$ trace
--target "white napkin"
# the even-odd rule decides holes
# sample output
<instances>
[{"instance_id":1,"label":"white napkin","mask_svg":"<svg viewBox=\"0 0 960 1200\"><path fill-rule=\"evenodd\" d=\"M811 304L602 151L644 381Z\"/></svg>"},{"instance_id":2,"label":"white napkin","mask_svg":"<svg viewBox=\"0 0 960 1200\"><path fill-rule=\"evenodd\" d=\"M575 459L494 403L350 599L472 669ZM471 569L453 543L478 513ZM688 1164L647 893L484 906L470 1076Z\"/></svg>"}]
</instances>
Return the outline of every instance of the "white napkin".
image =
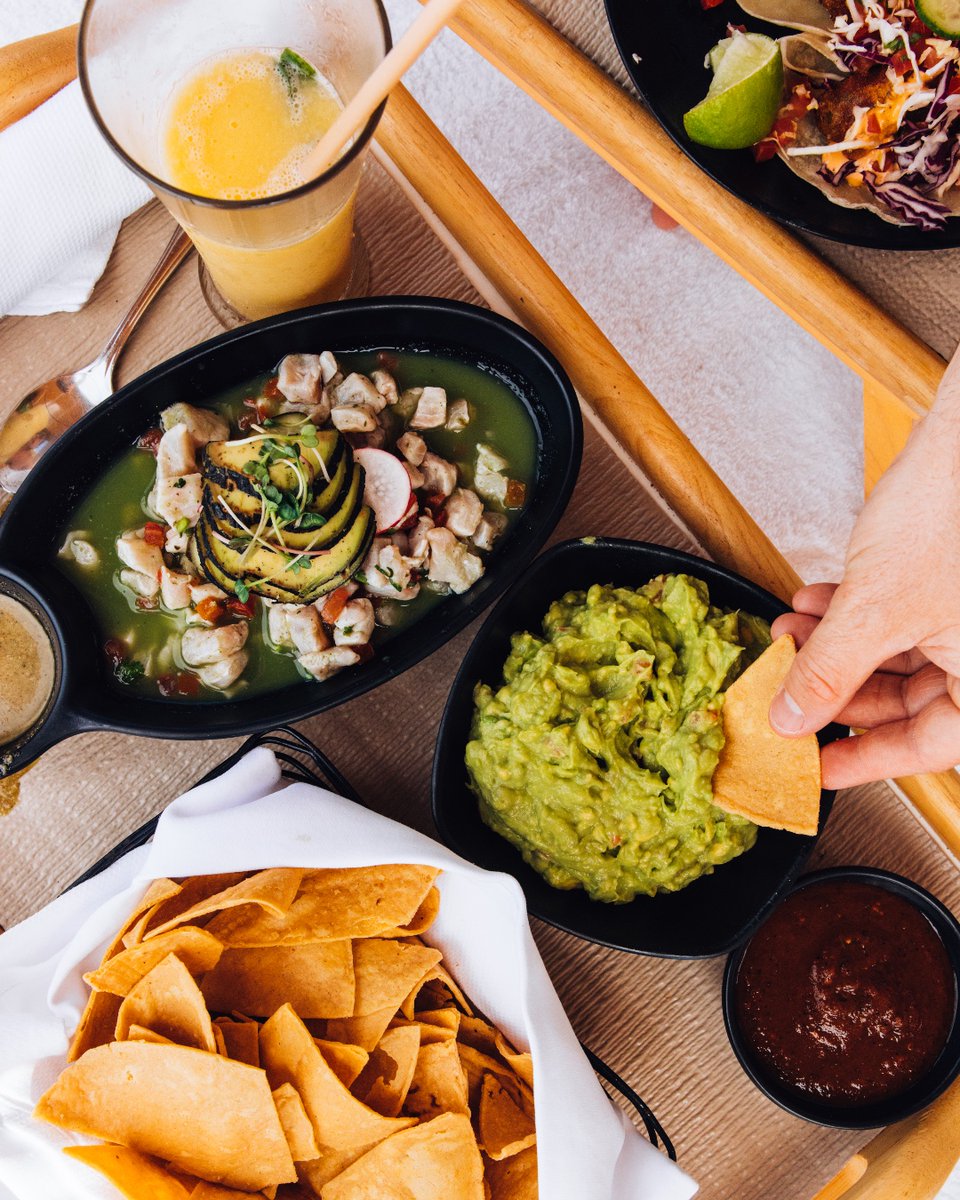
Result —
<instances>
[{"instance_id":1,"label":"white napkin","mask_svg":"<svg viewBox=\"0 0 960 1200\"><path fill-rule=\"evenodd\" d=\"M441 912L429 935L467 995L516 1044L531 1051L534 1065L541 1200L687 1200L696 1190L695 1183L652 1146L610 1102L582 1052L533 941L520 887L512 878L476 868L419 833L318 788L303 784L283 785L274 755L259 748L219 779L186 793L162 814L152 845L133 851L106 872L65 895L0 939L0 1197L30 1200L55 1195L60 1200L116 1200L116 1193L91 1172L58 1153L61 1146L84 1140L32 1119L30 1113L38 1097L62 1069L68 1036L76 1026L86 993L81 974L96 965L117 927L153 878L287 865L347 867L390 862L420 862L440 867Z\"/></svg>"},{"instance_id":2,"label":"white napkin","mask_svg":"<svg viewBox=\"0 0 960 1200\"><path fill-rule=\"evenodd\" d=\"M101 136L87 110L78 83L74 82L24 118L0 132L0 236L2 240L3 270L0 274L0 314L38 315L58 311L76 311L86 302L110 255L121 221L151 198L149 190L119 159ZM0 4L0 46L66 25L80 18L80 0L34 0L28 5Z\"/></svg>"}]
</instances>

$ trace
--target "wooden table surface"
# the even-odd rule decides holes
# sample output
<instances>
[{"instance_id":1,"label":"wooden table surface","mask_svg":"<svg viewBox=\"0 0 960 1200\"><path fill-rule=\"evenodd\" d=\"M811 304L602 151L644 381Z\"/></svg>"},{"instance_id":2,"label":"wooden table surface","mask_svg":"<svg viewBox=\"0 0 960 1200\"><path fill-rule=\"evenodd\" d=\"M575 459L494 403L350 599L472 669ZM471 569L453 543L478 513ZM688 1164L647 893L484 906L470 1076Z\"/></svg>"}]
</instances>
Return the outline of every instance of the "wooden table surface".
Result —
<instances>
[{"instance_id":1,"label":"wooden table surface","mask_svg":"<svg viewBox=\"0 0 960 1200\"><path fill-rule=\"evenodd\" d=\"M786 1115L756 1092L737 1066L723 1033L719 995L722 960L693 963L641 958L595 947L534 922L538 943L578 1035L613 1065L651 1104L677 1145L681 1164L701 1182L704 1200L806 1200L864 1140L864 1134L818 1129ZM62 744L44 756L24 781L20 804L0 822L0 923L13 924L43 905L96 858L225 756L236 742L151 742L113 734L89 734ZM429 832L429 773L435 732L450 683L474 629L468 629L421 665L357 701L301 724L301 729L327 752L372 808ZM106 275L81 314L0 321L0 411L5 411L30 387L64 367L79 365L93 356L142 282L170 232L170 219L154 206L128 221ZM861 861L892 868L914 877L960 911L960 885L953 863L887 788L881 786L842 795L812 865ZM388 179L372 166L362 187L360 225L372 259L375 293L414 292L477 299L457 267ZM590 427L580 481L556 537L601 534L644 538L683 548L690 545L643 485ZM198 290L196 264L191 258L150 311L121 365L120 382L218 330Z\"/></svg>"}]
</instances>

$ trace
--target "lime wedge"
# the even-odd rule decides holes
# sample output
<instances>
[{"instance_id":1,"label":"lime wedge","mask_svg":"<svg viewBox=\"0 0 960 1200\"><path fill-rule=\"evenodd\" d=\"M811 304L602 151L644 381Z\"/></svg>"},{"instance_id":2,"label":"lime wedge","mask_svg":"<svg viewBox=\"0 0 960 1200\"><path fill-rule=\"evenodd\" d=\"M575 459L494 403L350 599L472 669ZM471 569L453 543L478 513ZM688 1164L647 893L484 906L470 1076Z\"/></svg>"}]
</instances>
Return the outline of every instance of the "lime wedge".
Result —
<instances>
[{"instance_id":1,"label":"lime wedge","mask_svg":"<svg viewBox=\"0 0 960 1200\"><path fill-rule=\"evenodd\" d=\"M730 38L725 39L711 50L708 59L715 72L706 98L684 115L684 127L691 140L717 149L738 149L750 147L770 132L781 104L783 87L783 66L778 42L764 35L736 33Z\"/></svg>"}]
</instances>

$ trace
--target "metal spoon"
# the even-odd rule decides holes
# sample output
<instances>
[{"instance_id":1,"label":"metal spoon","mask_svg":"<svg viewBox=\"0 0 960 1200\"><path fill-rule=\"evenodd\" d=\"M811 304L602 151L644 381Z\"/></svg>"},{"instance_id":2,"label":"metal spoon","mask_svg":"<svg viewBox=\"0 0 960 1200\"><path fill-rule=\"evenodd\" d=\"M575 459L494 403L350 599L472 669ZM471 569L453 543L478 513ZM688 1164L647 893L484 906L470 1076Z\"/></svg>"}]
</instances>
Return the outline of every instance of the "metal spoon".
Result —
<instances>
[{"instance_id":1,"label":"metal spoon","mask_svg":"<svg viewBox=\"0 0 960 1200\"><path fill-rule=\"evenodd\" d=\"M30 392L8 415L0 427L0 514L30 470L56 439L87 412L112 394L114 367L130 335L160 290L191 249L191 241L185 233L178 230L170 240L149 279L107 342L101 354L90 364L72 373L57 376Z\"/></svg>"}]
</instances>

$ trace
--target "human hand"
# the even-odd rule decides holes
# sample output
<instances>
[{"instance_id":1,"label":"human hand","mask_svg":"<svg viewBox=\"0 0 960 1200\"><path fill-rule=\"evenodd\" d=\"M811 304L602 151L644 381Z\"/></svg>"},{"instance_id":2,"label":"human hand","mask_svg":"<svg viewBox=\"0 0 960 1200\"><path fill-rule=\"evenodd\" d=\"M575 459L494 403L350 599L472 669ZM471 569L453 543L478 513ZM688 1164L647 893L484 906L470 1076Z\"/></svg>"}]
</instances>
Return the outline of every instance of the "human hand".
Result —
<instances>
[{"instance_id":1,"label":"human hand","mask_svg":"<svg viewBox=\"0 0 960 1200\"><path fill-rule=\"evenodd\" d=\"M839 788L890 777L944 770L960 763L960 351L945 374L934 410L914 430L905 450L878 483L854 526L841 585L817 584L803 588L793 597L794 611L775 620L773 635L792 633L801 649L782 689L770 707L771 726L786 737L814 732L833 720L868 731L825 747L822 756L824 787Z\"/></svg>"}]
</instances>

